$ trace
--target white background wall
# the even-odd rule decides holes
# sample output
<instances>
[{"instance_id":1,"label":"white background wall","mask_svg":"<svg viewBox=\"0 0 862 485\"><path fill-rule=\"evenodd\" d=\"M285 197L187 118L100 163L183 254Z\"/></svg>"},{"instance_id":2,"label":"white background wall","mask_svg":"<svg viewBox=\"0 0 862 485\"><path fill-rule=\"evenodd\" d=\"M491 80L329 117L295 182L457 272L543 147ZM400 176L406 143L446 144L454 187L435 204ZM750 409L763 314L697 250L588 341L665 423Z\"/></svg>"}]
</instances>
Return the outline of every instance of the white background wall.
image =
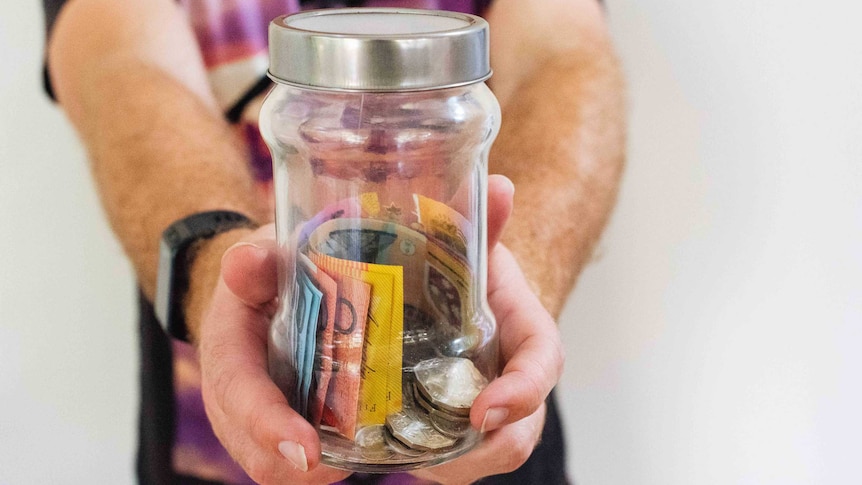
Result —
<instances>
[{"instance_id":1,"label":"white background wall","mask_svg":"<svg viewBox=\"0 0 862 485\"><path fill-rule=\"evenodd\" d=\"M568 344L569 361L560 391L569 437L570 472L582 484L862 484L859 462L862 398L862 192L862 31L857 26L861 11L852 1L804 2L793 0L610 0L611 26L630 79L631 117L630 158L618 207L595 262L584 274L561 322ZM81 150L65 121L40 93L41 18L37 2L1 2L0 7L0 437L0 484L132 482L138 353L133 314L134 291L130 271L100 212Z\"/></svg>"}]
</instances>

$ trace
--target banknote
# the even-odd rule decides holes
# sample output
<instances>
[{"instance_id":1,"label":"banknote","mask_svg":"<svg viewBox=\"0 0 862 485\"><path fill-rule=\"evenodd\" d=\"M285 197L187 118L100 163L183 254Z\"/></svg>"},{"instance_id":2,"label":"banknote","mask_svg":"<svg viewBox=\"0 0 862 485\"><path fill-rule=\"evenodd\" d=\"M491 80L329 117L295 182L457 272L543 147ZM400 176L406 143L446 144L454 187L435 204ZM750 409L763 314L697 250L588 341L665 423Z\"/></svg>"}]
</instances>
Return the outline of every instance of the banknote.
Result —
<instances>
[{"instance_id":1,"label":"banknote","mask_svg":"<svg viewBox=\"0 0 862 485\"><path fill-rule=\"evenodd\" d=\"M299 244L301 245L307 240L309 235L319 226L329 220L345 217L351 218L360 217L362 213L361 201L357 198L346 198L333 203L321 210L307 221L303 226L299 238Z\"/></svg>"},{"instance_id":2,"label":"banknote","mask_svg":"<svg viewBox=\"0 0 862 485\"><path fill-rule=\"evenodd\" d=\"M427 301L433 308L440 318L437 330L442 332L448 338L456 338L460 334L472 332L476 329L470 327L473 318L475 296L472 291L475 284L470 266L465 260L434 241L429 241L426 247L427 253L424 275L424 291Z\"/></svg>"},{"instance_id":3,"label":"banknote","mask_svg":"<svg viewBox=\"0 0 862 485\"><path fill-rule=\"evenodd\" d=\"M308 417L308 399L310 388L316 338L316 327L323 293L314 286L306 272L301 270L297 272L296 285L297 294L295 317L295 346L297 359L298 385L296 394L298 407L297 411L304 416Z\"/></svg>"},{"instance_id":4,"label":"banknote","mask_svg":"<svg viewBox=\"0 0 862 485\"><path fill-rule=\"evenodd\" d=\"M331 204L319 211L304 224L300 233L299 240L299 245L302 246L308 239L309 235L317 229L322 224L333 219L348 218L375 217L380 211L380 206L376 192L365 192L356 197L342 199Z\"/></svg>"},{"instance_id":5,"label":"banknote","mask_svg":"<svg viewBox=\"0 0 862 485\"><path fill-rule=\"evenodd\" d=\"M309 255L314 263L331 275L335 273L361 280L371 286L371 290L364 344L364 356L361 369L362 375L357 423L359 427L385 423L386 415L400 411L402 404L402 348L401 343L403 328L403 268L399 266L373 264L341 259L319 253L313 252Z\"/></svg>"},{"instance_id":6,"label":"banknote","mask_svg":"<svg viewBox=\"0 0 862 485\"><path fill-rule=\"evenodd\" d=\"M421 260L424 260L425 253L424 249L426 236L406 226L394 222L367 218L342 218L321 224L310 236L308 244L312 251L341 259L374 264L403 266L406 272L416 271L417 276L421 271Z\"/></svg>"},{"instance_id":7,"label":"banknote","mask_svg":"<svg viewBox=\"0 0 862 485\"><path fill-rule=\"evenodd\" d=\"M353 441L357 427L357 420L361 379L361 371L366 323L371 294L371 286L363 281L320 267L321 271L325 273L334 280L337 286L337 299L334 311L332 342L332 371L325 397L321 420L322 427L330 429Z\"/></svg>"},{"instance_id":8,"label":"banknote","mask_svg":"<svg viewBox=\"0 0 862 485\"><path fill-rule=\"evenodd\" d=\"M321 301L317 324L315 349L311 388L313 392L309 397L308 421L315 425L320 425L327 392L332 373L333 333L338 298L336 281L315 265L304 254L298 253L299 266L308 276L311 282L323 295Z\"/></svg>"},{"instance_id":9,"label":"banknote","mask_svg":"<svg viewBox=\"0 0 862 485\"><path fill-rule=\"evenodd\" d=\"M380 211L380 204L377 192L364 192L359 195L359 199L362 209L364 217L376 217Z\"/></svg>"},{"instance_id":10,"label":"banknote","mask_svg":"<svg viewBox=\"0 0 862 485\"><path fill-rule=\"evenodd\" d=\"M362 251L368 253L365 258L377 264L403 267L403 304L412 311L405 313L402 329L406 337L402 349L403 362L413 362L427 354L427 345L448 348L452 342L457 342L457 355L470 351L476 340L481 338L474 324L472 295L469 290L475 284L473 271L465 258L439 239L427 237L413 228L389 221L369 219L351 219L347 218L325 222L309 238L309 247L326 251L339 247L343 232L348 229L369 237L356 237L351 244L366 244ZM385 246L378 243L384 238L378 234L383 234L388 242ZM423 334L429 336L420 339L414 337ZM347 252L334 251L343 256Z\"/></svg>"},{"instance_id":11,"label":"banknote","mask_svg":"<svg viewBox=\"0 0 862 485\"><path fill-rule=\"evenodd\" d=\"M384 258L390 247L398 237L391 231L360 226L360 224L367 219L355 218L346 218L331 221L321 226L318 231L314 232L310 240L310 245L317 252L340 259L368 263L377 263L380 258Z\"/></svg>"},{"instance_id":12,"label":"banknote","mask_svg":"<svg viewBox=\"0 0 862 485\"><path fill-rule=\"evenodd\" d=\"M469 220L456 210L444 203L416 193L414 199L417 209L418 221L422 225L427 236L443 243L452 251L465 257L468 253L468 248L475 245L473 238L473 227Z\"/></svg>"},{"instance_id":13,"label":"banknote","mask_svg":"<svg viewBox=\"0 0 862 485\"><path fill-rule=\"evenodd\" d=\"M307 324L306 340L305 345L304 379L302 391L303 416L310 419L310 413L311 391L314 378L315 369L314 364L317 354L317 325L319 318L319 314L322 304L322 291L321 296L312 303L312 311L309 316L309 320Z\"/></svg>"},{"instance_id":14,"label":"banknote","mask_svg":"<svg viewBox=\"0 0 862 485\"><path fill-rule=\"evenodd\" d=\"M442 239L429 237L411 228L393 222L368 219L352 219L346 218L325 222L310 236L309 245L312 249L337 257L348 256L362 252L362 262L403 267L403 302L426 315L435 315L436 327L444 327L446 338L455 338L455 333L470 329L464 324L472 321L474 306L470 289L476 284L471 266L463 254ZM445 207L434 207L440 219L455 221L462 216ZM404 321L404 330L418 330L422 322ZM450 228L451 239L464 232ZM441 204L429 200L422 202L426 206ZM359 245L360 249L341 249ZM433 211L425 207L426 215ZM444 227L445 223L437 221L440 227Z\"/></svg>"},{"instance_id":15,"label":"banknote","mask_svg":"<svg viewBox=\"0 0 862 485\"><path fill-rule=\"evenodd\" d=\"M301 413L302 407L301 390L302 386L304 359L304 345L299 344L305 341L305 332L302 327L305 321L305 313L310 310L310 304L308 301L309 293L302 291L299 278L294 281L294 290L295 300L291 317L291 325L287 336L292 356L291 360L295 369L295 378L293 381L293 388L290 389L291 395L290 403L295 410Z\"/></svg>"}]
</instances>

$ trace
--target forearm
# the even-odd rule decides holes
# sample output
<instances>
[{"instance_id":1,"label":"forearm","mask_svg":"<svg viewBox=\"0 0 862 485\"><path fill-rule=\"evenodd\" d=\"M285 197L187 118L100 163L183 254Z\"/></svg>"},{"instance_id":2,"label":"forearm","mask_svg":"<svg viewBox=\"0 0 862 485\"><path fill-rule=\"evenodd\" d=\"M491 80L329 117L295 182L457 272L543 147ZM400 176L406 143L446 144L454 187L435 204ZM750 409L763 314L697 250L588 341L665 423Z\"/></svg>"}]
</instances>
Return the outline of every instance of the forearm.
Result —
<instances>
[{"instance_id":1,"label":"forearm","mask_svg":"<svg viewBox=\"0 0 862 485\"><path fill-rule=\"evenodd\" d=\"M502 240L515 254L546 308L554 315L558 315L574 285L577 276L589 260L614 204L624 159L625 146L623 88L622 76L604 29L595 29L583 36L574 48L546 57L515 84L502 85L503 126L491 154L490 171L505 174L515 182L515 209Z\"/></svg>"},{"instance_id":2,"label":"forearm","mask_svg":"<svg viewBox=\"0 0 862 485\"><path fill-rule=\"evenodd\" d=\"M175 46L173 53L161 56L151 53L160 46L137 42L144 36L131 38L122 26L104 29L97 34L85 35L74 31L87 16L99 14L92 11L105 6L90 0L89 5L82 3L60 18L52 40L49 64L58 98L77 130L87 149L96 186L109 221L132 263L144 293L150 298L154 295L160 233L174 221L195 212L214 209L227 209L244 213L260 221L266 216L256 200L241 143L215 108L206 88L200 60L182 52L194 44ZM203 277L194 278L189 297L205 300L218 274L208 269ZM169 15L168 21L178 23L168 9L156 12L146 8L136 20L143 23L157 21L160 15ZM202 303L191 302L189 325L194 329ZM172 30L175 41L190 42L189 32ZM117 18L111 17L93 25L116 25ZM214 242L224 247L227 236ZM238 230L231 238L242 236Z\"/></svg>"},{"instance_id":3,"label":"forearm","mask_svg":"<svg viewBox=\"0 0 862 485\"><path fill-rule=\"evenodd\" d=\"M217 209L232 210L246 215L259 222L264 222L267 217L256 200L243 148L232 129L186 89L160 72L138 67L134 74L123 68L112 74L106 73L105 83L115 87L95 104L90 115L93 132L85 137L89 152L95 182L111 225L133 264L144 293L151 298L154 294L158 262L158 247L161 234L171 223L190 214ZM199 317L214 286L221 252L234 240L242 236L242 231L232 231L203 247L195 259L186 306L189 329L195 336ZM208 267L198 271L200 265Z\"/></svg>"}]
</instances>

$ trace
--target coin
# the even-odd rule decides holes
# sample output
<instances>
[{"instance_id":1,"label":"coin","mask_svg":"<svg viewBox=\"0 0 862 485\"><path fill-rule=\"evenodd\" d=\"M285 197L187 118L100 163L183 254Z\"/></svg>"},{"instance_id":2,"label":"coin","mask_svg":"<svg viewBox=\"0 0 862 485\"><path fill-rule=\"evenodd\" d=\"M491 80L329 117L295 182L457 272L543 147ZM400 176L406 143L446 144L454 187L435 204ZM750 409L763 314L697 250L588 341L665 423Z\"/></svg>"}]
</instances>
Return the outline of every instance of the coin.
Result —
<instances>
[{"instance_id":1,"label":"coin","mask_svg":"<svg viewBox=\"0 0 862 485\"><path fill-rule=\"evenodd\" d=\"M465 358L451 357L440 357L422 361L414 367L417 389L435 407L460 416L469 415L470 408L477 395L488 385L487 379L480 373L471 360Z\"/></svg>"},{"instance_id":2,"label":"coin","mask_svg":"<svg viewBox=\"0 0 862 485\"><path fill-rule=\"evenodd\" d=\"M411 403L415 404L429 413L437 409L429 402L427 397L422 394L414 383L412 387L411 398Z\"/></svg>"},{"instance_id":3,"label":"coin","mask_svg":"<svg viewBox=\"0 0 862 485\"><path fill-rule=\"evenodd\" d=\"M430 422L434 428L444 435L456 439L461 438L467 434L472 426L469 417L456 416L435 408L418 391L414 386L413 393L413 401L426 411Z\"/></svg>"},{"instance_id":4,"label":"coin","mask_svg":"<svg viewBox=\"0 0 862 485\"><path fill-rule=\"evenodd\" d=\"M418 385L414 385L413 394L413 400L429 413L434 412L439 412L444 413L452 419L469 419L470 411L471 408L462 409L458 409L442 407L439 403L434 401L422 387Z\"/></svg>"},{"instance_id":5,"label":"coin","mask_svg":"<svg viewBox=\"0 0 862 485\"><path fill-rule=\"evenodd\" d=\"M386 443L391 450L399 454L410 457L420 457L426 454L426 451L412 449L399 441L387 430L384 436Z\"/></svg>"},{"instance_id":6,"label":"coin","mask_svg":"<svg viewBox=\"0 0 862 485\"><path fill-rule=\"evenodd\" d=\"M386 427L393 437L410 448L416 450L434 451L450 447L455 444L456 440L442 434L434 428L428 418L420 413L405 411L391 414L386 417Z\"/></svg>"},{"instance_id":7,"label":"coin","mask_svg":"<svg viewBox=\"0 0 862 485\"><path fill-rule=\"evenodd\" d=\"M429 415L439 415L440 417L449 421L468 422L470 421L469 412L465 414L455 414L434 406L424 394L414 385L410 397L410 402L417 405Z\"/></svg>"},{"instance_id":8,"label":"coin","mask_svg":"<svg viewBox=\"0 0 862 485\"><path fill-rule=\"evenodd\" d=\"M369 460L376 461L384 461L391 457L393 453L387 446L385 435L387 433L383 425L372 425L361 428L356 434L355 439L356 445L360 447L360 451L363 457Z\"/></svg>"},{"instance_id":9,"label":"coin","mask_svg":"<svg viewBox=\"0 0 862 485\"><path fill-rule=\"evenodd\" d=\"M429 419L433 427L445 436L455 439L464 437L471 430L471 424L469 420L449 420L440 413L429 413Z\"/></svg>"}]
</instances>

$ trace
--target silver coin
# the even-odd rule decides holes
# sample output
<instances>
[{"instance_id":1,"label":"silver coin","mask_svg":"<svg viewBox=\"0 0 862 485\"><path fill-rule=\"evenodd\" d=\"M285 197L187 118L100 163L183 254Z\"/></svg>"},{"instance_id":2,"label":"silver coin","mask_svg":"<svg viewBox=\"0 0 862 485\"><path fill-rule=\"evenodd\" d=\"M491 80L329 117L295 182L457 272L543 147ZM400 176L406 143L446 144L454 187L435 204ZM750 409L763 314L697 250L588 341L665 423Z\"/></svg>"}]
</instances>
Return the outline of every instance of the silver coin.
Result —
<instances>
[{"instance_id":1,"label":"silver coin","mask_svg":"<svg viewBox=\"0 0 862 485\"><path fill-rule=\"evenodd\" d=\"M420 385L414 385L414 395L413 400L417 402L424 409L429 412L439 412L444 414L452 419L469 419L470 412L471 408L454 408L442 406L439 402L434 402L427 392Z\"/></svg>"},{"instance_id":2,"label":"silver coin","mask_svg":"<svg viewBox=\"0 0 862 485\"><path fill-rule=\"evenodd\" d=\"M399 441L387 431L385 434L385 441L391 451L398 454L410 457L420 457L428 453L425 451L412 449Z\"/></svg>"},{"instance_id":3,"label":"silver coin","mask_svg":"<svg viewBox=\"0 0 862 485\"><path fill-rule=\"evenodd\" d=\"M433 427L445 436L455 439L463 438L471 429L471 424L469 420L449 420L440 413L429 413L429 419Z\"/></svg>"},{"instance_id":4,"label":"silver coin","mask_svg":"<svg viewBox=\"0 0 862 485\"><path fill-rule=\"evenodd\" d=\"M437 431L426 416L420 413L405 411L391 414L386 417L386 427L393 437L410 448L416 450L433 451L450 447L455 444L456 440L446 436Z\"/></svg>"},{"instance_id":5,"label":"silver coin","mask_svg":"<svg viewBox=\"0 0 862 485\"><path fill-rule=\"evenodd\" d=\"M455 439L460 439L467 435L471 428L471 423L469 416L463 417L450 414L435 408L423 397L414 388L414 401L423 409L427 412L428 420L436 430L445 436Z\"/></svg>"},{"instance_id":6,"label":"silver coin","mask_svg":"<svg viewBox=\"0 0 862 485\"><path fill-rule=\"evenodd\" d=\"M488 384L487 379L480 373L471 360L457 357L440 357L422 361L414 367L417 389L436 407L457 415L468 415L473 402L478 395Z\"/></svg>"},{"instance_id":7,"label":"silver coin","mask_svg":"<svg viewBox=\"0 0 862 485\"><path fill-rule=\"evenodd\" d=\"M369 460L376 461L384 461L392 457L393 453L387 446L385 437L386 431L384 425L371 425L362 428L356 433L355 440L357 446L358 446L363 457Z\"/></svg>"},{"instance_id":8,"label":"silver coin","mask_svg":"<svg viewBox=\"0 0 862 485\"><path fill-rule=\"evenodd\" d=\"M454 414L442 409L436 407L425 397L414 384L412 395L410 401L426 412L428 416L436 416L447 421L455 422L459 424L465 424L469 425L470 420L469 413L465 414Z\"/></svg>"},{"instance_id":9,"label":"silver coin","mask_svg":"<svg viewBox=\"0 0 862 485\"><path fill-rule=\"evenodd\" d=\"M413 407L417 406L422 409L423 409L427 414L437 409L429 402L428 398L423 395L419 390L415 384L412 387L412 391L410 395L410 402L415 405Z\"/></svg>"}]
</instances>

